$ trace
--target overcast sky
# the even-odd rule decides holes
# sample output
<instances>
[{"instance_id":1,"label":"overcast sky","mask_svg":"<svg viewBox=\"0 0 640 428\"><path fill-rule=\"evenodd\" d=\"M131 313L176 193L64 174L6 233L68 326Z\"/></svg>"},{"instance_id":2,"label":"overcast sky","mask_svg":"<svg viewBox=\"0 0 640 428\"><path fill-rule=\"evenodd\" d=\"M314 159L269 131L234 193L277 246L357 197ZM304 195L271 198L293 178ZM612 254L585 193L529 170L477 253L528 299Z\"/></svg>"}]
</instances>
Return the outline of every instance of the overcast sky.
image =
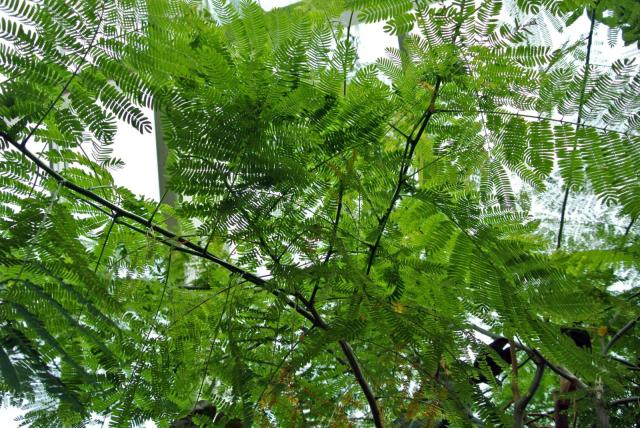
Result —
<instances>
[{"instance_id":1,"label":"overcast sky","mask_svg":"<svg viewBox=\"0 0 640 428\"><path fill-rule=\"evenodd\" d=\"M155 146L155 138L153 133L141 135L134 129L123 124L118 129L113 155L124 160L126 166L113 174L117 184L129 188L134 193L158 200L159 196L157 168ZM361 25L352 30L352 34L359 40L359 57L361 63L369 63L374 61L385 54L384 49L390 46L397 46L396 38L384 33L382 23ZM608 63L610 58L637 55L638 51L632 46L624 48L620 42L615 48L610 48L607 44L607 29L601 25L595 39L593 57L595 63ZM585 35L589 27L588 19L584 16L564 34L555 34L551 36L555 47L559 47L566 39L574 40ZM15 417L23 413L20 409L12 407L2 407L0 411L0 427L7 428L18 427L18 423L12 421ZM289 5L297 0L258 0L262 7L267 10L276 7Z\"/></svg>"}]
</instances>

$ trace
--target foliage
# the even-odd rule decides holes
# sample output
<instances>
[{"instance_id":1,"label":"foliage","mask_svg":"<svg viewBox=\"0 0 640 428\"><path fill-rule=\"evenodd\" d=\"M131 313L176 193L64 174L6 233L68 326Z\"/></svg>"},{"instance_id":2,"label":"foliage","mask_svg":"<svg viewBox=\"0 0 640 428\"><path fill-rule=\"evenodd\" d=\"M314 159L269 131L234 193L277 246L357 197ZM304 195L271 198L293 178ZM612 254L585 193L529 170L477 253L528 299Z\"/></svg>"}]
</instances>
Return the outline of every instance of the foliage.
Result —
<instances>
[{"instance_id":1,"label":"foliage","mask_svg":"<svg viewBox=\"0 0 640 428\"><path fill-rule=\"evenodd\" d=\"M629 426L637 420L639 338L633 332L640 313L637 282L620 291L615 286L638 268L640 241L634 222L640 213L640 75L633 59L612 59L610 66L595 65L590 57L598 16L591 2L546 0L513 2L455 0L446 6L426 1L385 0L307 1L266 13L253 1L211 0L206 7L188 0L0 0L0 75L0 341L0 382L12 403L31 402L23 425L46 427L91 425L134 426L150 419L165 427L179 419L219 426L349 426L435 426L445 420L452 426L520 426L553 407L561 377L572 386L570 415L576 425ZM154 109L169 149L169 185L180 201L174 205L143 199L114 183L110 171L122 163L110 155L119 121L146 133L152 130L144 109ZM385 32L401 35L402 43L375 64L360 64L350 22L384 22ZM612 208L623 228L571 224L567 201L586 192ZM557 49L530 41L550 23L564 28L587 8L592 24L583 41ZM553 186L563 189L553 236L546 235L531 210L531 201ZM216 404L215 421L191 410L202 399ZM588 333L591 347L576 347L568 327ZM480 339L510 344L492 351Z\"/></svg>"},{"instance_id":2,"label":"foliage","mask_svg":"<svg viewBox=\"0 0 640 428\"><path fill-rule=\"evenodd\" d=\"M608 25L614 28L620 27L622 31L622 38L627 45L636 42L640 48L640 3L632 0L609 0L603 2L599 7L604 11L608 12L606 16L602 15L599 20Z\"/></svg>"}]
</instances>

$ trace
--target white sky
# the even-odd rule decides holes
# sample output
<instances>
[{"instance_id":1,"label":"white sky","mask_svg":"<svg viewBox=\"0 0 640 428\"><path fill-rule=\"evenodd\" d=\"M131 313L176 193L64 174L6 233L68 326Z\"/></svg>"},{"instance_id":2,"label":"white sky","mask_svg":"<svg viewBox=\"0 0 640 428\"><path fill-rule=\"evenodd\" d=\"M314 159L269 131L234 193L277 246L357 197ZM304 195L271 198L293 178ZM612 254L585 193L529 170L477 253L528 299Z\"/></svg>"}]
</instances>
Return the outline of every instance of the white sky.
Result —
<instances>
[{"instance_id":1,"label":"white sky","mask_svg":"<svg viewBox=\"0 0 640 428\"><path fill-rule=\"evenodd\" d=\"M157 165L155 142L155 128L151 133L141 134L134 128L126 124L120 123L118 129L113 147L114 151L113 156L122 159L125 163L125 167L111 172L116 184L129 188L133 193L159 200L159 195ZM145 114L152 119L153 112L145 109Z\"/></svg>"},{"instance_id":2,"label":"white sky","mask_svg":"<svg viewBox=\"0 0 640 428\"><path fill-rule=\"evenodd\" d=\"M117 184L128 188L134 193L158 200L159 198L157 164L155 146L155 138L153 132L142 136L133 128L123 124L119 126L114 147L114 156L121 158L127 164L122 169L114 171L113 175ZM359 41L359 57L361 63L370 63L385 55L384 48L391 46L397 46L397 39L383 32L383 23L375 24L362 24L352 29L352 33ZM594 63L608 63L610 58L614 58L637 55L638 51L632 46L625 48L619 42L614 50L607 45L607 29L601 25L599 31L596 36L594 46ZM588 31L589 26L588 19L584 16L564 34L556 34L551 36L556 48L566 39L576 40ZM0 428L18 428L18 423L13 420L24 412L17 407L0 407ZM298 0L257 0L265 10L291 4ZM152 117L151 111L147 111L150 118Z\"/></svg>"}]
</instances>

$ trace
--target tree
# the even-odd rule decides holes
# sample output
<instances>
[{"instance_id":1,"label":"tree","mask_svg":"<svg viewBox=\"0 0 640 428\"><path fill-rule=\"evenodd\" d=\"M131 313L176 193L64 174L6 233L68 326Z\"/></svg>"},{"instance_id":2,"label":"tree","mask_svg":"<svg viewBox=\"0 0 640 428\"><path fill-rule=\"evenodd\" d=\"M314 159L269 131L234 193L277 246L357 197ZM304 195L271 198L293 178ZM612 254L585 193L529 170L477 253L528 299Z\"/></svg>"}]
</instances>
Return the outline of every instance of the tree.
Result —
<instances>
[{"instance_id":1,"label":"tree","mask_svg":"<svg viewBox=\"0 0 640 428\"><path fill-rule=\"evenodd\" d=\"M105 424L131 427L151 418L161 426L458 426L533 426L545 417L559 426L632 426L638 418L638 336L633 334L639 314L637 277L640 243L634 224L640 212L640 75L633 59L613 59L608 66L593 63L592 52L601 6L590 1L481 1L338 0L302 3L267 13L250 0L237 6L214 0L208 10L188 0L3 0L0 27L1 118L0 203L0 369L2 385L12 402L31 401L24 423L36 427ZM168 149L168 188L179 197L175 205L143 199L115 185L109 171L121 164L109 154L118 119L146 133L152 128L141 107L158 111ZM345 13L364 22L385 22L385 31L402 36L402 44L372 66L359 64L352 30L338 18ZM582 194L594 195L627 225L573 225L567 207ZM556 49L530 41L553 23L561 28L585 10L592 24L582 41ZM530 214L531 200L559 207L552 235ZM541 197L548 188L562 192L555 202ZM624 292L614 288L627 277L632 281Z\"/></svg>"}]
</instances>

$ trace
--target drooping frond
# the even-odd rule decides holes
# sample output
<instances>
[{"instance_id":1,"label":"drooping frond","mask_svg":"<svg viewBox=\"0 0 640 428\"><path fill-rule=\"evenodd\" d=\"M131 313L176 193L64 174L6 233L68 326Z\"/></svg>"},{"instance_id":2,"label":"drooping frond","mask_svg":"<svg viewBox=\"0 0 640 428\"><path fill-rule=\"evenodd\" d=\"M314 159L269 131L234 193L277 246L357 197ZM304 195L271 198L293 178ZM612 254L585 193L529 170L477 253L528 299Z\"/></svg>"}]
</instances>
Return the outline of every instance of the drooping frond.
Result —
<instances>
[{"instance_id":1,"label":"drooping frond","mask_svg":"<svg viewBox=\"0 0 640 428\"><path fill-rule=\"evenodd\" d=\"M251 426L418 426L521 425L570 399L576 427L596 419L627 427L637 416L637 409L623 407L637 396L637 276L639 255L637 221L640 211L640 83L636 61L628 58L594 60L599 21L622 28L624 40L633 40L633 28L612 22L629 21L623 2L496 1L308 0L266 12L255 1L117 0L0 0L0 376L2 390L31 403L23 422L32 426L137 426L150 419L160 426ZM116 131L124 126L150 133L149 108L168 148L166 177L176 204L146 200L117 185L109 170L123 164L112 156ZM401 41L374 64L360 64L356 36L362 25L375 24ZM580 224L570 213L586 194L613 223ZM557 47L550 38L586 14L591 27L583 39ZM572 387L551 398L559 378ZM555 237L566 226L565 240Z\"/></svg>"}]
</instances>

